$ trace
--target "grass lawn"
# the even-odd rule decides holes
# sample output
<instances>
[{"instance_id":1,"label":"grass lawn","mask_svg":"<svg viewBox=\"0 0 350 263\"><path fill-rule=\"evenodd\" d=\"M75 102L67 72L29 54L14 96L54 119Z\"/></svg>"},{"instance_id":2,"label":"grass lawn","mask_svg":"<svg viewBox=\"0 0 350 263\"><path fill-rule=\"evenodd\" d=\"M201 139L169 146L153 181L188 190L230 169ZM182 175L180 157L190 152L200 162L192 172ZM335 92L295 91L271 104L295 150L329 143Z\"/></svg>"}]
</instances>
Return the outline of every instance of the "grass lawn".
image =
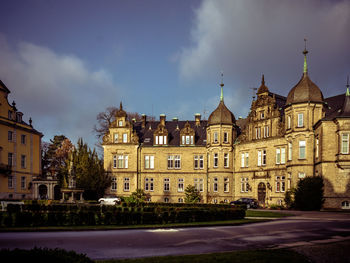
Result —
<instances>
[{"instance_id":1,"label":"grass lawn","mask_svg":"<svg viewBox=\"0 0 350 263\"><path fill-rule=\"evenodd\" d=\"M280 218L288 216L292 216L294 214L288 213L282 213L275 211L269 211L251 210L247 210L246 213L246 217L265 217L276 218Z\"/></svg>"},{"instance_id":2,"label":"grass lawn","mask_svg":"<svg viewBox=\"0 0 350 263\"><path fill-rule=\"evenodd\" d=\"M295 263L303 263L310 262L306 257L297 253L293 251L282 249L276 250L260 250L240 251L220 253L206 254L197 255L175 256L154 257L135 259L113 260L97 261L95 262L102 263L169 263L236 263L253 263L257 262L261 263L278 263L282 262Z\"/></svg>"}]
</instances>

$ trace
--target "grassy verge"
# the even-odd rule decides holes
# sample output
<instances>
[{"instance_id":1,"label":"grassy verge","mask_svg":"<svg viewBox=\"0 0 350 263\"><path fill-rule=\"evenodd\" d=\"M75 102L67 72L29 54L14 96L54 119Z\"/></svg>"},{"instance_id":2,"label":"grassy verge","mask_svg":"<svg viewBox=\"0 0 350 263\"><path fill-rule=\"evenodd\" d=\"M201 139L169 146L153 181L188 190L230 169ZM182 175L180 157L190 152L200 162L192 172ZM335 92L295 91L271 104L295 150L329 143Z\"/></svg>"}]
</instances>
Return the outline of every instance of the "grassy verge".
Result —
<instances>
[{"instance_id":1,"label":"grassy verge","mask_svg":"<svg viewBox=\"0 0 350 263\"><path fill-rule=\"evenodd\" d=\"M134 259L115 260L95 261L101 263L150 263L148 262L157 263L224 263L252 263L256 262L277 263L283 262L296 263L303 263L310 262L306 257L293 251L282 249L277 250L260 250L238 251L233 252L217 253L196 255L176 256L154 257Z\"/></svg>"},{"instance_id":2,"label":"grassy verge","mask_svg":"<svg viewBox=\"0 0 350 263\"><path fill-rule=\"evenodd\" d=\"M34 231L32 232L39 231L73 231L96 230L112 230L135 229L146 229L161 228L184 227L189 227L212 226L229 226L260 222L265 221L269 221L261 217L261 219L247 219L233 220L219 221L203 222L183 223L163 224L141 225L129 225L125 226L111 225L84 226L65 226L43 227L18 227L4 228L0 228L0 232L27 232Z\"/></svg>"},{"instance_id":3,"label":"grassy verge","mask_svg":"<svg viewBox=\"0 0 350 263\"><path fill-rule=\"evenodd\" d=\"M282 218L287 216L291 216L294 214L288 213L283 213L272 211L267 211L251 210L247 210L246 213L246 217L261 217L278 218Z\"/></svg>"}]
</instances>

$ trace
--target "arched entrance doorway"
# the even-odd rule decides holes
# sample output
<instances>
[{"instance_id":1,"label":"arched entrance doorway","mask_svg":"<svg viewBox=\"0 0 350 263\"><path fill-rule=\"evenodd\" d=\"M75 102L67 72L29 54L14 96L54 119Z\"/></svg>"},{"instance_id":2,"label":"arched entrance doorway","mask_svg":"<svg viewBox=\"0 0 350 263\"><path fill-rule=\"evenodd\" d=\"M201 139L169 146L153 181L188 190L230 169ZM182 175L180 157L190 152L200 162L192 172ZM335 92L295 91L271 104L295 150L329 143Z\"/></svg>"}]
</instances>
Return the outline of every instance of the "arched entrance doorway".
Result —
<instances>
[{"instance_id":1,"label":"arched entrance doorway","mask_svg":"<svg viewBox=\"0 0 350 263\"><path fill-rule=\"evenodd\" d=\"M266 186L262 181L260 184L259 182L258 189L258 201L260 206L265 206L266 192Z\"/></svg>"},{"instance_id":2,"label":"arched entrance doorway","mask_svg":"<svg viewBox=\"0 0 350 263\"><path fill-rule=\"evenodd\" d=\"M46 185L40 185L38 189L39 189L39 199L43 200L48 199L48 189Z\"/></svg>"}]
</instances>

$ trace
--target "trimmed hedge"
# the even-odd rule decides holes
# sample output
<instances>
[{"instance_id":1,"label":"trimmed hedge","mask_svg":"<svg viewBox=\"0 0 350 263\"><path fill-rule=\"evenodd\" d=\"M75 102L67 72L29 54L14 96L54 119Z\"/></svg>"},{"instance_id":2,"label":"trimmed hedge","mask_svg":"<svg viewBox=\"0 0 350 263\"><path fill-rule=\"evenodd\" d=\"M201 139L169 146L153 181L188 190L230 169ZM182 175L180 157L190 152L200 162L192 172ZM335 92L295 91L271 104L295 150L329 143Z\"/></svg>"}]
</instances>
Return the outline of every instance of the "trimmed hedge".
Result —
<instances>
[{"instance_id":1,"label":"trimmed hedge","mask_svg":"<svg viewBox=\"0 0 350 263\"><path fill-rule=\"evenodd\" d=\"M41 205L35 204L27 205L23 205L21 209L18 205L14 205L6 212L0 212L0 227L11 227L68 226L120 225L157 224L198 222L213 221L222 221L226 220L243 219L245 215L245 209L241 207L233 207L229 205L187 204L146 203L140 206L111 206L89 205L60 205L56 204L50 205Z\"/></svg>"}]
</instances>

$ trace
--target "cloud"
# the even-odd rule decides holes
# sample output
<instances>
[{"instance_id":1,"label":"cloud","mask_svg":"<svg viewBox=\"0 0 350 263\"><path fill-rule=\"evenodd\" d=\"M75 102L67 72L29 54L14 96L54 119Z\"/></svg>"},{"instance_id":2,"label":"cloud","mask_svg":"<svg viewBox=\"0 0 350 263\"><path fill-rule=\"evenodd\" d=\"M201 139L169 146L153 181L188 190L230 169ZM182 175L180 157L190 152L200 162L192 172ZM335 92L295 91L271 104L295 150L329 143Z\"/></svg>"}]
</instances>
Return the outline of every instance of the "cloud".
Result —
<instances>
[{"instance_id":1,"label":"cloud","mask_svg":"<svg viewBox=\"0 0 350 263\"><path fill-rule=\"evenodd\" d=\"M46 135L43 140L47 141L57 134L64 134L75 143L80 136L89 143L90 147L94 146L95 140L92 129L96 121L97 113L104 110L107 106L115 105L121 95L122 91L114 82L110 74L105 69L93 70L82 59L70 54L59 54L48 48L25 42L18 43L17 48L11 48L7 41L5 36L0 34L0 56L2 60L0 67L0 77L10 90L10 103L15 100L19 110L23 112L26 120L32 117L34 127Z\"/></svg>"},{"instance_id":2,"label":"cloud","mask_svg":"<svg viewBox=\"0 0 350 263\"><path fill-rule=\"evenodd\" d=\"M261 76L264 72L267 84L271 91L286 96L291 88L298 82L302 74L303 58L301 53L304 47L303 38L308 38L307 46L309 50L308 61L310 77L321 89L326 97L344 92L346 75L350 73L350 53L348 47L350 40L350 35L348 31L350 27L350 1L322 1L318 0L302 1L283 1L266 0L262 1L244 0L233 1L229 0L216 1L212 0L204 0L196 12L191 34L191 44L181 50L179 58L179 69L180 79L185 83L204 83L215 76L219 76L220 70L224 70L225 85L226 93L230 96L235 96L230 105L234 113L243 114L242 109L247 109L246 104L251 101L252 91L249 87L259 87Z\"/></svg>"}]
</instances>

